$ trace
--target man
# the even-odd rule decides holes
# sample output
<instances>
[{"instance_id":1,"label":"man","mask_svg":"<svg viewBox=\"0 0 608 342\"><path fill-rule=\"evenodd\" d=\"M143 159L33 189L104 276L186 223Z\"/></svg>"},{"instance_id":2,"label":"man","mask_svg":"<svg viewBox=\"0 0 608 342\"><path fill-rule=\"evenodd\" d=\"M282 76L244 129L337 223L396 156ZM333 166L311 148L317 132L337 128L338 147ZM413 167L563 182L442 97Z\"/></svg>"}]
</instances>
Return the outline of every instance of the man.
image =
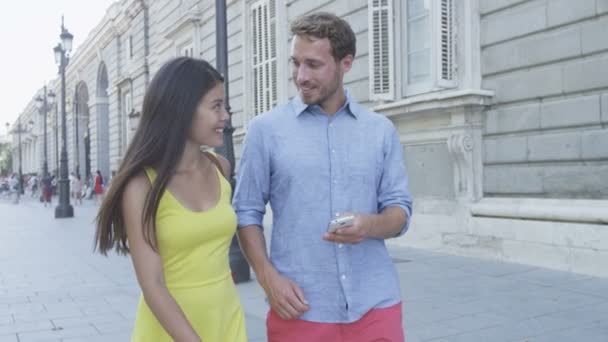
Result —
<instances>
[{"instance_id":1,"label":"man","mask_svg":"<svg viewBox=\"0 0 608 342\"><path fill-rule=\"evenodd\" d=\"M291 51L292 75L299 94L288 104L256 117L250 124L243 150L234 202L239 222L239 237L243 250L268 298L271 308L267 317L268 341L403 341L402 313L398 277L383 240L405 234L411 213L411 201L399 137L393 125L386 117L369 111L357 103L343 87L344 75L351 69L356 50L356 38L348 23L332 14L316 13L297 18L290 26L293 37ZM273 212L271 259L267 256L262 226L265 205L269 201ZM350 214L356 216L353 223L334 232L327 231L330 220Z\"/></svg>"}]
</instances>

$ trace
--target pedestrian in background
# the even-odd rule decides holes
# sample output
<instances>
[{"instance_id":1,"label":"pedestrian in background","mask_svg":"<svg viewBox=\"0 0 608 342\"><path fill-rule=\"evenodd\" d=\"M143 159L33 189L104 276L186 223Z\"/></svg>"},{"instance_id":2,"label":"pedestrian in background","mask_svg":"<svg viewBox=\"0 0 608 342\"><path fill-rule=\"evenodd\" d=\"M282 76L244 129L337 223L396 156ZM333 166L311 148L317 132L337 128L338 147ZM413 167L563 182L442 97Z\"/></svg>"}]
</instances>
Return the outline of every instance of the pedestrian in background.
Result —
<instances>
[{"instance_id":1,"label":"pedestrian in background","mask_svg":"<svg viewBox=\"0 0 608 342\"><path fill-rule=\"evenodd\" d=\"M18 204L19 202L21 188L20 190L19 176L15 173L13 173L13 174L9 180L9 186L10 192L13 196L13 201L12 199L13 204Z\"/></svg>"},{"instance_id":2,"label":"pedestrian in background","mask_svg":"<svg viewBox=\"0 0 608 342\"><path fill-rule=\"evenodd\" d=\"M223 144L223 131L229 117L225 108L223 78L208 62L198 59L180 57L170 61L160 68L147 89L142 110L142 116L134 137L103 201L97 219L96 248L104 254L113 248L122 253L130 253L142 293L132 336L134 342L196 341L215 342L245 342L246 338L244 317L228 262L228 249L236 229L236 216L230 204L231 190L229 182L225 179L230 173L230 165L223 157L201 152L201 146L217 147Z\"/></svg>"},{"instance_id":3,"label":"pedestrian in background","mask_svg":"<svg viewBox=\"0 0 608 342\"><path fill-rule=\"evenodd\" d=\"M267 317L268 341L275 342L329 341L336 342L403 341L402 308L398 275L385 245L385 240L405 233L411 212L411 202L402 150L397 132L390 120L361 106L344 87L344 75L351 69L356 51L356 37L348 23L330 13L315 13L295 19L291 24L292 40L291 56L292 75L299 94L285 105L258 116L251 121L244 144L234 201L239 223L239 236L242 247L268 297L271 308ZM272 206L273 218L271 256L269 261L261 226L267 202ZM328 231L330 221L338 216L346 222L343 227Z\"/></svg>"},{"instance_id":4,"label":"pedestrian in background","mask_svg":"<svg viewBox=\"0 0 608 342\"><path fill-rule=\"evenodd\" d=\"M97 170L94 179L94 185L93 190L95 197L96 203L100 203L103 196L104 191L104 187L103 178L100 171L101 170Z\"/></svg>"},{"instance_id":5,"label":"pedestrian in background","mask_svg":"<svg viewBox=\"0 0 608 342\"><path fill-rule=\"evenodd\" d=\"M74 195L74 200L76 205L82 205L83 190L83 186L84 184L79 174L76 174L74 177L73 186L72 190Z\"/></svg>"},{"instance_id":6,"label":"pedestrian in background","mask_svg":"<svg viewBox=\"0 0 608 342\"><path fill-rule=\"evenodd\" d=\"M48 204L50 207L51 203L52 193L52 179L51 175L48 173L44 175L41 182L42 186L42 197L45 208Z\"/></svg>"}]
</instances>

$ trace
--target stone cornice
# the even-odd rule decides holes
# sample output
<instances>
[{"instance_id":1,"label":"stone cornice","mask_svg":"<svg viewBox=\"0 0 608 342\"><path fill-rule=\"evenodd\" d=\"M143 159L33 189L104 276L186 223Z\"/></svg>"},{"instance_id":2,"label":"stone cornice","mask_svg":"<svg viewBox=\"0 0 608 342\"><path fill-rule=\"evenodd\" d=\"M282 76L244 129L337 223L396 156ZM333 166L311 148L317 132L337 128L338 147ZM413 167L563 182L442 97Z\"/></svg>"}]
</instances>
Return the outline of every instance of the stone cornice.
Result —
<instances>
[{"instance_id":1,"label":"stone cornice","mask_svg":"<svg viewBox=\"0 0 608 342\"><path fill-rule=\"evenodd\" d=\"M132 81L132 78L129 76L122 76L115 84L115 85L117 88L121 88L127 85L131 85Z\"/></svg>"},{"instance_id":2,"label":"stone cornice","mask_svg":"<svg viewBox=\"0 0 608 342\"><path fill-rule=\"evenodd\" d=\"M197 10L191 10L184 13L180 19L175 22L175 24L170 26L164 30L161 34L165 39L174 40L177 35L190 25L195 26L199 24L202 20L202 15L201 11Z\"/></svg>"},{"instance_id":3,"label":"stone cornice","mask_svg":"<svg viewBox=\"0 0 608 342\"><path fill-rule=\"evenodd\" d=\"M130 17L128 18L132 19L137 16L140 12L144 10L144 6L143 1L145 0L134 0L128 5L126 9L126 14Z\"/></svg>"},{"instance_id":4,"label":"stone cornice","mask_svg":"<svg viewBox=\"0 0 608 342\"><path fill-rule=\"evenodd\" d=\"M551 221L579 222L597 224L608 224L608 200L560 199L553 199L511 198L484 198L471 206L471 215L477 216L540 220Z\"/></svg>"},{"instance_id":5,"label":"stone cornice","mask_svg":"<svg viewBox=\"0 0 608 342\"><path fill-rule=\"evenodd\" d=\"M410 97L397 101L383 104L373 107L374 111L382 113L389 117L398 116L435 110L440 109L467 106L486 106L490 104L490 100L495 95L492 91L477 89L466 89L462 90L449 90L418 95Z\"/></svg>"},{"instance_id":6,"label":"stone cornice","mask_svg":"<svg viewBox=\"0 0 608 342\"><path fill-rule=\"evenodd\" d=\"M113 3L108 9L102 20L89 34L78 50L73 56L70 64L67 69L68 78L73 79L73 77L79 78L78 74L99 57L98 49L102 49L118 36L127 32L130 27L132 19L144 10L143 0L130 0L124 4L119 2ZM75 77L71 73L76 73Z\"/></svg>"},{"instance_id":7,"label":"stone cornice","mask_svg":"<svg viewBox=\"0 0 608 342\"><path fill-rule=\"evenodd\" d=\"M117 34L117 29L115 25L115 20L119 15L119 3L113 3L108 9L102 20L89 34L85 40L71 58L71 62L68 66L67 71L69 74L74 69L79 70L83 69L94 60L98 57L98 49L107 46L114 38Z\"/></svg>"}]
</instances>

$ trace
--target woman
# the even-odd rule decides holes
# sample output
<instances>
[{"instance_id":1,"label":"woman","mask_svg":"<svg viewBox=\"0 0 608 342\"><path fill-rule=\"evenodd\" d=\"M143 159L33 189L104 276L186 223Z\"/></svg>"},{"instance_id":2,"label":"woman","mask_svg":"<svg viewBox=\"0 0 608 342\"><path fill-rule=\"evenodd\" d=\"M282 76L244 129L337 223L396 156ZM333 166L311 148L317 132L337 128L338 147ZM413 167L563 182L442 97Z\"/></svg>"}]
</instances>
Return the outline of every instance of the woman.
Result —
<instances>
[{"instance_id":1,"label":"woman","mask_svg":"<svg viewBox=\"0 0 608 342\"><path fill-rule=\"evenodd\" d=\"M72 189L74 196L74 201L75 205L82 205L82 200L83 182L79 174L74 175L74 180Z\"/></svg>"},{"instance_id":2,"label":"woman","mask_svg":"<svg viewBox=\"0 0 608 342\"><path fill-rule=\"evenodd\" d=\"M200 146L218 147L223 144L223 131L228 117L224 103L223 77L205 61L181 57L170 61L159 70L148 87L144 100L141 121L119 169L102 203L97 219L96 247L103 255L113 248L120 253L130 253L142 293L131 341L222 341L246 341L244 317L228 263L228 248L236 229L236 216L230 204L231 188L223 175L230 175L230 166L224 158L201 152Z\"/></svg>"},{"instance_id":3,"label":"woman","mask_svg":"<svg viewBox=\"0 0 608 342\"><path fill-rule=\"evenodd\" d=\"M97 203L101 200L103 193L103 178L99 169L98 171L97 169L96 174L94 180L94 188L93 188Z\"/></svg>"}]
</instances>

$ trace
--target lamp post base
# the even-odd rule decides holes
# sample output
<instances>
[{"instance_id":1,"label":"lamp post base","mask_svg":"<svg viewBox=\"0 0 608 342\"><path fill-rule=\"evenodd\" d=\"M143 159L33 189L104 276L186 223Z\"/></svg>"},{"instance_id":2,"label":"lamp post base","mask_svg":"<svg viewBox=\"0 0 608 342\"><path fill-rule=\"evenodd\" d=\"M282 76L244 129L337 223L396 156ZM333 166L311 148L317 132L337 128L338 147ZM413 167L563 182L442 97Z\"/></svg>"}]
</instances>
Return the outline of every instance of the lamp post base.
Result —
<instances>
[{"instance_id":1,"label":"lamp post base","mask_svg":"<svg viewBox=\"0 0 608 342\"><path fill-rule=\"evenodd\" d=\"M74 216L74 213L73 206L69 204L59 204L55 209L55 218L70 218Z\"/></svg>"},{"instance_id":2,"label":"lamp post base","mask_svg":"<svg viewBox=\"0 0 608 342\"><path fill-rule=\"evenodd\" d=\"M241 251L239 245L238 240L236 236L234 236L230 246L229 255L229 262L234 283L240 283L249 281L251 279L250 274L250 267L247 261Z\"/></svg>"}]
</instances>

